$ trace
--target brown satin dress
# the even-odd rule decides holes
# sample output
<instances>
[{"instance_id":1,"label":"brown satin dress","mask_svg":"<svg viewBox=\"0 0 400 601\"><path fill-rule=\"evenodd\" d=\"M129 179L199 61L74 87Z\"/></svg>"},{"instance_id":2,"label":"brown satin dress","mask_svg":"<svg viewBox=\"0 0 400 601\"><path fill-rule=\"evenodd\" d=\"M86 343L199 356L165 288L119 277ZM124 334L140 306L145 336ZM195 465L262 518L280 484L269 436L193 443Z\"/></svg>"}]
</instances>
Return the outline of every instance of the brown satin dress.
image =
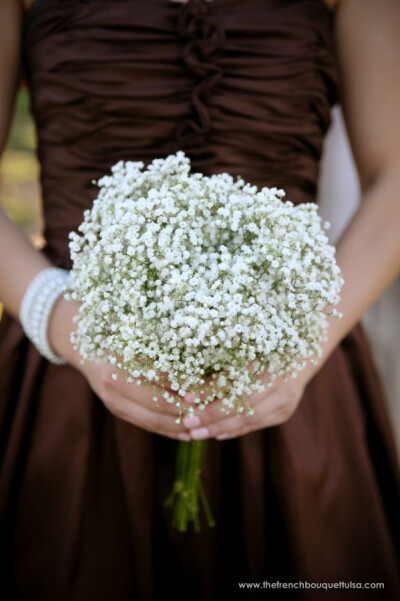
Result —
<instances>
[{"instance_id":1,"label":"brown satin dress","mask_svg":"<svg viewBox=\"0 0 400 601\"><path fill-rule=\"evenodd\" d=\"M238 589L239 581L384 582L385 590L287 591L285 598L312 600L394 600L398 594L399 483L395 453L381 389L364 336L359 326L348 336L309 385L296 413L287 423L226 442L210 441L204 480L217 525L213 530L204 525L201 534L180 534L171 529L171 511L162 506L173 479L176 442L137 428L113 417L91 391L83 376L70 367L48 364L24 336L19 324L6 315L0 323L0 468L1 560L0 598L5 601L140 601L164 599L206 601L250 598L251 593ZM293 203L314 201L321 149L337 87L330 14L321 0L192 0L186 5L160 0L37 0L27 15L24 42L27 75L38 132L48 255L55 264L69 268L68 235L81 221L97 192L92 183L120 159L147 161L182 149L192 158L194 168L207 174L223 171L241 175L255 184L284 187ZM255 598L282 598L282 591L262 590Z\"/></svg>"}]
</instances>

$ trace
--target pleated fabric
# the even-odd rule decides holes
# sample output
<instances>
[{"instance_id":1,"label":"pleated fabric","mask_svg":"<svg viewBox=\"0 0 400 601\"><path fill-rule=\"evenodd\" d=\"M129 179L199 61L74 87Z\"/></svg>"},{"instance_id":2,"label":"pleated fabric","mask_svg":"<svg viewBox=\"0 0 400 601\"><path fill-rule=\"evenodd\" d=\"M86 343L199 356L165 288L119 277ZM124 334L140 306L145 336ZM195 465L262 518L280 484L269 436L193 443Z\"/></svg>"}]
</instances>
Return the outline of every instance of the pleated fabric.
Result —
<instances>
[{"instance_id":1,"label":"pleated fabric","mask_svg":"<svg viewBox=\"0 0 400 601\"><path fill-rule=\"evenodd\" d=\"M5 314L0 324L0 440L1 598L10 601L113 601L173 599L214 600L252 598L252 592L239 589L239 581L384 582L385 588L379 591L333 590L327 593L308 588L287 592L287 598L319 601L323 593L333 600L374 599L393 601L399 594L399 475L393 440L380 383L361 326L356 327L309 384L298 410L287 423L226 442L209 441L204 481L217 525L211 529L204 524L201 533L176 533L172 527L170 510L162 505L173 483L176 443L112 417L81 375L71 367L49 365L26 339L18 323ZM37 124L47 254L55 264L69 269L68 233L78 226L96 194L94 182L119 160L149 160L182 150L191 158L194 170L208 174L226 171L260 185L283 187L292 202L315 202L319 160L332 106L338 94L331 14L321 0L190 0L186 5L164 0L37 0L27 14L24 38L25 69L32 95L32 109Z\"/></svg>"}]
</instances>

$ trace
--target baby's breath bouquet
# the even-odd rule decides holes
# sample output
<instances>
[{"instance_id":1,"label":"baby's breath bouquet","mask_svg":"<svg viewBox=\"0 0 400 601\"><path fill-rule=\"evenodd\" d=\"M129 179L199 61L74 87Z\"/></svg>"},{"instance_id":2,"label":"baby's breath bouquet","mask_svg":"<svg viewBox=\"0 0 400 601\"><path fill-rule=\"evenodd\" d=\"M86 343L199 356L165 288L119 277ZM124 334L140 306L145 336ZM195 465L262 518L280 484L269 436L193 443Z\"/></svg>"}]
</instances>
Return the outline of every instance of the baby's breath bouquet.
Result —
<instances>
[{"instance_id":1,"label":"baby's breath bouquet","mask_svg":"<svg viewBox=\"0 0 400 601\"><path fill-rule=\"evenodd\" d=\"M161 402L176 403L181 421L186 413L195 414L216 399L220 399L224 412L253 413L246 395L265 389L259 375L268 373L268 386L278 377L294 375L321 352L321 344L326 339L327 314L334 314L343 280L316 206L312 203L295 206L289 201L283 202L284 191L273 188L258 188L225 173L209 176L190 172L190 161L181 151L164 159L156 159L146 169L142 162L118 162L98 183L100 190L91 210L86 211L78 232L70 234L72 298L82 302L73 341L84 359L109 361L130 380L161 383L168 373L168 386L164 385ZM201 482L201 466L204 456L205 442L179 442L176 480L170 500L174 505L174 519L179 530L185 530L190 520L199 529L199 498L211 523L212 519ZM194 407L188 410L182 401L187 391L195 395Z\"/></svg>"}]
</instances>

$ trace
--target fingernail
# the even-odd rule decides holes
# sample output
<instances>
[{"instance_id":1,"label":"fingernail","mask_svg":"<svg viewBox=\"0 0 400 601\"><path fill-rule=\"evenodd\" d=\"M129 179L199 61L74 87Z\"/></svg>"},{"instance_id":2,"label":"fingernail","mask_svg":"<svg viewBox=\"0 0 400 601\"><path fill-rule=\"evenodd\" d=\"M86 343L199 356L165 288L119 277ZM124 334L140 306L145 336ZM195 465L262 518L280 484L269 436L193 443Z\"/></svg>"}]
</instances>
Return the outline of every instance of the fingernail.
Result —
<instances>
[{"instance_id":1,"label":"fingernail","mask_svg":"<svg viewBox=\"0 0 400 601\"><path fill-rule=\"evenodd\" d=\"M179 440L189 442L191 439L189 434L184 433L180 433L179 432L178 437Z\"/></svg>"},{"instance_id":2,"label":"fingernail","mask_svg":"<svg viewBox=\"0 0 400 601\"><path fill-rule=\"evenodd\" d=\"M197 428L193 430L191 430L190 435L191 433L191 438L195 440L200 440L205 439L209 437L209 430L204 427L200 427L202 428Z\"/></svg>"},{"instance_id":3,"label":"fingernail","mask_svg":"<svg viewBox=\"0 0 400 601\"><path fill-rule=\"evenodd\" d=\"M218 440L224 440L228 438L228 434L224 433L225 434L221 434L215 437L217 441Z\"/></svg>"},{"instance_id":4,"label":"fingernail","mask_svg":"<svg viewBox=\"0 0 400 601\"><path fill-rule=\"evenodd\" d=\"M189 429L196 428L201 425L201 421L199 417L195 416L188 416L184 417L183 422L184 426Z\"/></svg>"}]
</instances>

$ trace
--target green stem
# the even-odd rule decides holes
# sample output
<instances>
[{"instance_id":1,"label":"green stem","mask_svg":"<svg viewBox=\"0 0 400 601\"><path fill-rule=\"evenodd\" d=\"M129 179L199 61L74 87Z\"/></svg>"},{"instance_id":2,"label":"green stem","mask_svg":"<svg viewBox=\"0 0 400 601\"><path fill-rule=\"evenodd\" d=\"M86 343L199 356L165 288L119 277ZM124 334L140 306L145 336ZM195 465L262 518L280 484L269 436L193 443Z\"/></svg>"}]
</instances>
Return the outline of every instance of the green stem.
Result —
<instances>
[{"instance_id":1,"label":"green stem","mask_svg":"<svg viewBox=\"0 0 400 601\"><path fill-rule=\"evenodd\" d=\"M172 492L166 500L165 505L173 507L173 525L181 532L186 532L188 524L192 522L196 532L200 532L200 506L202 507L206 517L209 527L214 526L215 522L207 499L201 478L201 474L204 463L206 451L206 441L192 441L188 442L179 442L177 451L175 479Z\"/></svg>"}]
</instances>

